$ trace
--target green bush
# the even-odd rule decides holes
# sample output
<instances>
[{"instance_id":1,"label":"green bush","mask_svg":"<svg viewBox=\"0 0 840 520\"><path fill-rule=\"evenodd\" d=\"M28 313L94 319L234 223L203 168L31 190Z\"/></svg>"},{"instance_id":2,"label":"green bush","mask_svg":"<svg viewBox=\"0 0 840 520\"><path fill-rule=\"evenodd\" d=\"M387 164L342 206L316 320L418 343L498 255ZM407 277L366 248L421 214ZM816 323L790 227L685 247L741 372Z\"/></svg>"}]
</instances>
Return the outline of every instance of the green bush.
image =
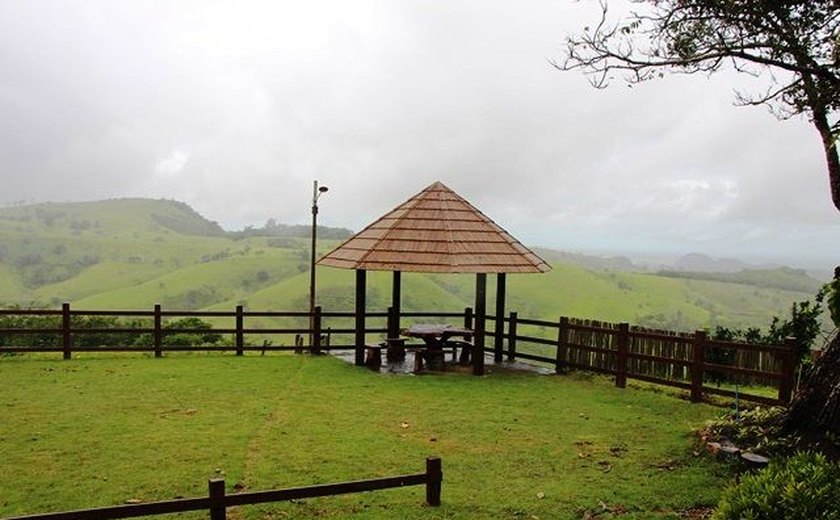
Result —
<instances>
[{"instance_id":1,"label":"green bush","mask_svg":"<svg viewBox=\"0 0 840 520\"><path fill-rule=\"evenodd\" d=\"M773 462L766 468L756 473L743 476L739 483L727 489L724 493L712 520L751 520L778 519L793 520L840 519L840 466L827 460L823 454L806 452L797 454L785 461Z\"/></svg>"},{"instance_id":2,"label":"green bush","mask_svg":"<svg viewBox=\"0 0 840 520\"><path fill-rule=\"evenodd\" d=\"M738 412L732 410L716 420L707 422L706 427L700 432L705 441L715 441L719 442L730 441L744 451L756 452L768 456L791 456L797 449L801 440L798 435L786 433L782 429L785 409L781 407L756 407Z\"/></svg>"}]
</instances>

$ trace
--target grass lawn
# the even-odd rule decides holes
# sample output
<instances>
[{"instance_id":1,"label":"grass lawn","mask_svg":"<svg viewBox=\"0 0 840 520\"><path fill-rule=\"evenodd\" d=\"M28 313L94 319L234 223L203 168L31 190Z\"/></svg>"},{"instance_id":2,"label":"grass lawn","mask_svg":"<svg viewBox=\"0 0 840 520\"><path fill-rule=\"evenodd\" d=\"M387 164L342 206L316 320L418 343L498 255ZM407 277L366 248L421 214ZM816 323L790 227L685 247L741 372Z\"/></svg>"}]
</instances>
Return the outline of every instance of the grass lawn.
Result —
<instances>
[{"instance_id":1,"label":"grass lawn","mask_svg":"<svg viewBox=\"0 0 840 520\"><path fill-rule=\"evenodd\" d=\"M229 518L525 518L678 518L680 512L698 506L713 505L730 477L726 469L702 455L694 456L692 430L722 411L653 391L615 388L610 380L582 375L550 376L496 372L480 379L463 373L415 376L379 375L329 357L185 355L157 359L137 357L84 358L65 361L20 356L0 358L0 517L117 504L133 499L148 501L206 495L207 479L224 476L230 494L240 489L259 490L422 472L425 456L440 455L444 472L442 508L425 507L422 487L231 509ZM206 518L205 512L178 516L182 518Z\"/></svg>"}]
</instances>

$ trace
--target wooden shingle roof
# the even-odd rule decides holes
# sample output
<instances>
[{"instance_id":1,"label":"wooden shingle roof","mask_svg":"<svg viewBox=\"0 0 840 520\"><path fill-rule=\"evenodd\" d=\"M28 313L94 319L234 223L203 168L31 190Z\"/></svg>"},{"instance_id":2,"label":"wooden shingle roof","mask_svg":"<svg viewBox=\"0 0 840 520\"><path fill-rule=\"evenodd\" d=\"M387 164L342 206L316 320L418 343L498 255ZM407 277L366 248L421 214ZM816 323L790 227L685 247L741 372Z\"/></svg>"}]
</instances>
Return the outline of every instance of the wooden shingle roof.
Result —
<instances>
[{"instance_id":1,"label":"wooden shingle roof","mask_svg":"<svg viewBox=\"0 0 840 520\"><path fill-rule=\"evenodd\" d=\"M319 265L351 269L444 273L534 273L550 271L550 266L464 199L440 182L435 182L343 243L318 261Z\"/></svg>"}]
</instances>

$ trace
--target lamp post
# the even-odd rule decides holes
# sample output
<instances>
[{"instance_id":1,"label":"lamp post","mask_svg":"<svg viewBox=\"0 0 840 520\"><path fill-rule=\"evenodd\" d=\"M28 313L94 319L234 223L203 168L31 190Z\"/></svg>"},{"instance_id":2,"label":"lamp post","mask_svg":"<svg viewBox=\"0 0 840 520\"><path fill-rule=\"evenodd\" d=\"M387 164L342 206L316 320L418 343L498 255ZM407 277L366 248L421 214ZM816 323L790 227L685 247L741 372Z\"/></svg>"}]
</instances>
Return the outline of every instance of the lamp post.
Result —
<instances>
[{"instance_id":1,"label":"lamp post","mask_svg":"<svg viewBox=\"0 0 840 520\"><path fill-rule=\"evenodd\" d=\"M314 312L315 308L316 266L316 247L318 203L319 196L329 190L326 186L319 186L316 179L313 185L313 192L311 212L312 216L311 245L310 280L309 309L310 321L310 348L313 354L319 353L315 349Z\"/></svg>"}]
</instances>

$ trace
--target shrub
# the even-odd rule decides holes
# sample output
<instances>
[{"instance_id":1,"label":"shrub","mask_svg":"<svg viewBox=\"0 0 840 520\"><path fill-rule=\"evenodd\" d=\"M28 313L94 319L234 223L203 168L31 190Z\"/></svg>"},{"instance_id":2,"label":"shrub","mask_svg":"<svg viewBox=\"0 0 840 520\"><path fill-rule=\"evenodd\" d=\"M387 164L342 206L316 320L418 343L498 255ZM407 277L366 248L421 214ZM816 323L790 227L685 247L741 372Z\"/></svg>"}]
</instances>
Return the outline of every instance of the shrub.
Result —
<instances>
[{"instance_id":1,"label":"shrub","mask_svg":"<svg viewBox=\"0 0 840 520\"><path fill-rule=\"evenodd\" d=\"M803 451L784 461L774 461L766 468L756 473L743 476L739 483L727 489L724 493L712 520L751 520L780 519L791 520L840 519L840 466L827 460L825 455Z\"/></svg>"},{"instance_id":2,"label":"shrub","mask_svg":"<svg viewBox=\"0 0 840 520\"><path fill-rule=\"evenodd\" d=\"M781 407L767 407L757 406L751 409L741 410L739 414L734 411L729 412L717 420L708 422L705 428L700 432L706 441L730 441L744 451L758 452L770 456L789 456L795 451L800 442L800 438L796 435L784 433L782 427L785 409Z\"/></svg>"}]
</instances>

